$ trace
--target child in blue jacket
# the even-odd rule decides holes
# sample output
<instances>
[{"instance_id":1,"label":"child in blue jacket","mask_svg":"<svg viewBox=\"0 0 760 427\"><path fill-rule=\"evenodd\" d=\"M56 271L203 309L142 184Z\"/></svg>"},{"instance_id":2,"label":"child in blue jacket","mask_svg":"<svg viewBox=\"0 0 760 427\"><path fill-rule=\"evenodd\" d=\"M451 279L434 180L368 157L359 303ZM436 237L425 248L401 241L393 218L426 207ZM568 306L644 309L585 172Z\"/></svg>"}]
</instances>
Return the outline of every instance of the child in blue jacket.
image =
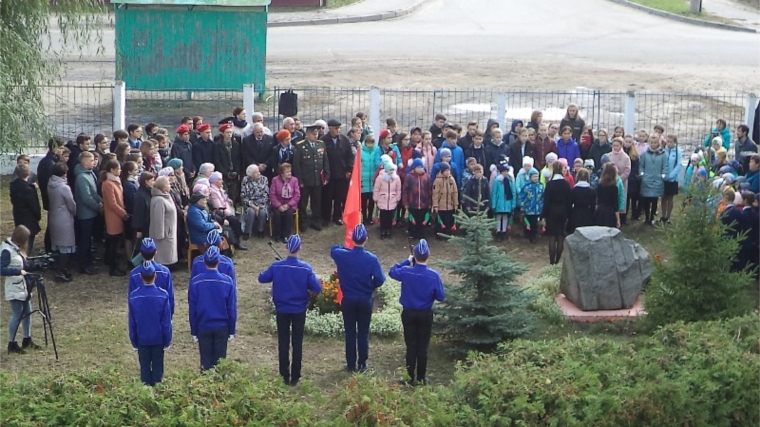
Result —
<instances>
[{"instance_id":1,"label":"child in blue jacket","mask_svg":"<svg viewBox=\"0 0 760 427\"><path fill-rule=\"evenodd\" d=\"M543 209L544 189L544 185L539 182L539 173L534 167L529 173L529 182L524 185L520 192L519 198L523 213L528 223L527 232L528 237L531 243L535 243L537 238L539 216L540 216Z\"/></svg>"},{"instance_id":2,"label":"child in blue jacket","mask_svg":"<svg viewBox=\"0 0 760 427\"><path fill-rule=\"evenodd\" d=\"M511 215L518 202L518 194L515 181L509 173L509 165L500 163L497 167L499 174L494 181L491 193L491 207L496 218L496 239L502 241L511 229Z\"/></svg>"}]
</instances>

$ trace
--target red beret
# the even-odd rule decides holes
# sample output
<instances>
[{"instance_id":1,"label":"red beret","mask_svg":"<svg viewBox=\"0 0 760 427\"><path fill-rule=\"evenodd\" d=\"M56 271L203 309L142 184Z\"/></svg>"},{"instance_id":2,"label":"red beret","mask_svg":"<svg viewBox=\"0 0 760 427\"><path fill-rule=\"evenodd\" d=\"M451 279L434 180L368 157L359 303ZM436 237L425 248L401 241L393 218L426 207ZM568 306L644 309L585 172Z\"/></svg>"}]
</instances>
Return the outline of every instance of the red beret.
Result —
<instances>
[{"instance_id":1,"label":"red beret","mask_svg":"<svg viewBox=\"0 0 760 427\"><path fill-rule=\"evenodd\" d=\"M379 136L379 140L382 140L386 138L390 135L390 131L388 129L384 129L380 132Z\"/></svg>"},{"instance_id":2,"label":"red beret","mask_svg":"<svg viewBox=\"0 0 760 427\"><path fill-rule=\"evenodd\" d=\"M200 132L204 132L202 131L208 130L211 128L210 124L206 123L205 123L201 125L196 129Z\"/></svg>"},{"instance_id":3,"label":"red beret","mask_svg":"<svg viewBox=\"0 0 760 427\"><path fill-rule=\"evenodd\" d=\"M176 131L177 134L182 134L187 133L189 132L189 128L187 125L183 124L179 126Z\"/></svg>"},{"instance_id":4,"label":"red beret","mask_svg":"<svg viewBox=\"0 0 760 427\"><path fill-rule=\"evenodd\" d=\"M232 128L234 126L230 123L224 123L226 124L222 124L219 128L219 132L222 133L223 133L228 129Z\"/></svg>"},{"instance_id":5,"label":"red beret","mask_svg":"<svg viewBox=\"0 0 760 427\"><path fill-rule=\"evenodd\" d=\"M288 138L292 137L290 133L287 129L283 129L276 133L276 138L278 142L281 142Z\"/></svg>"}]
</instances>

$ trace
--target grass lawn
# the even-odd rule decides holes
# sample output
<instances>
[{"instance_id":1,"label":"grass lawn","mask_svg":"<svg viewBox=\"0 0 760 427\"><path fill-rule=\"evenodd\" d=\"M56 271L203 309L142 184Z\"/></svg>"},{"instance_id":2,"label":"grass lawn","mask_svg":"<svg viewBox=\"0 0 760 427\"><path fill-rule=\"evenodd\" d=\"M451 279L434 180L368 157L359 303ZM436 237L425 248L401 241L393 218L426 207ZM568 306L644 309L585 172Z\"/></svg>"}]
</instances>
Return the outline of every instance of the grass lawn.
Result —
<instances>
[{"instance_id":1,"label":"grass lawn","mask_svg":"<svg viewBox=\"0 0 760 427\"><path fill-rule=\"evenodd\" d=\"M716 16L706 12L704 10L698 14L690 13L690 2L687 0L629 0L631 1L651 8L660 10L680 15L687 17L701 19L716 22L737 25L738 24L728 19Z\"/></svg>"},{"instance_id":2,"label":"grass lawn","mask_svg":"<svg viewBox=\"0 0 760 427\"><path fill-rule=\"evenodd\" d=\"M126 323L126 279L107 277L105 265L97 276L75 276L75 281L65 284L55 283L49 273L46 285L61 360L56 361L51 346L25 355L2 355L2 369L11 372L49 373L85 369L103 370L113 368L138 375L138 362L129 342ZM238 334L229 347L228 357L244 364L255 372L263 370L277 372L277 340L270 323L269 286L257 284L257 276L274 258L264 240L253 239L248 242L250 251L238 253L235 258L238 280ZM327 391L351 377L341 370L344 362L344 347L341 339L327 339L307 336L304 343L304 378ZM180 369L199 365L198 348L192 343L187 318L187 298L188 274L183 270L174 275L176 310L174 321L174 340L166 358L167 376ZM302 257L314 267L318 275L328 276L335 268L328 254L331 245L342 241L343 229L332 225L320 233L310 230L303 234L304 241ZM400 336L395 338L372 338L369 362L376 376L390 379L402 376L404 359L404 340ZM535 276L548 260L548 250L543 240L532 246L516 234L512 239L500 244L530 269L521 279L525 281ZM403 230L396 230L392 239L380 241L378 227L370 227L369 249L378 255L386 271L394 263L406 258L408 250ZM613 325L567 325L560 330L549 328L536 333L535 340L566 334L602 334L619 339L629 339L630 325L617 324ZM434 340L430 352L429 374L436 384L450 380L456 361L444 353L445 344ZM658 230L637 223L624 227L624 234L646 246L651 255L660 254L665 261L667 256ZM13 225L8 192L8 176L0 179L0 230L4 238L10 235ZM435 259L455 258L457 254L447 243L430 240L432 254ZM42 324L36 316L33 321L33 335L38 343L43 343ZM9 312L7 303L2 302L0 329L6 332ZM37 247L42 247L42 236L37 237ZM443 272L445 281L454 279Z\"/></svg>"}]
</instances>

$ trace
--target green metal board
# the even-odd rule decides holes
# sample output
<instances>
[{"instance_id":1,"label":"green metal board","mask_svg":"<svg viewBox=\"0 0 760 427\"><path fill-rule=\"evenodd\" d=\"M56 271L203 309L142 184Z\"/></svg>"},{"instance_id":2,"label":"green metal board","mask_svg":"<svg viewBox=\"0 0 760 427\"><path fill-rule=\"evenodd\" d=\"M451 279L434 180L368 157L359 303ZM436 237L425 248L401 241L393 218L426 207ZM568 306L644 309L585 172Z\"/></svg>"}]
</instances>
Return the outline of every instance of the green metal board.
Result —
<instances>
[{"instance_id":1,"label":"green metal board","mask_svg":"<svg viewBox=\"0 0 760 427\"><path fill-rule=\"evenodd\" d=\"M191 5L220 6L268 6L271 0L111 0L110 4L125 4L148 5L176 5L174 6Z\"/></svg>"},{"instance_id":2,"label":"green metal board","mask_svg":"<svg viewBox=\"0 0 760 427\"><path fill-rule=\"evenodd\" d=\"M257 92L261 93L265 87L266 62L267 13L265 8L255 11L236 8L215 9L164 6L136 7L128 6L115 9L116 77L124 82L129 90L191 90L196 91L241 89L244 84L254 84Z\"/></svg>"}]
</instances>

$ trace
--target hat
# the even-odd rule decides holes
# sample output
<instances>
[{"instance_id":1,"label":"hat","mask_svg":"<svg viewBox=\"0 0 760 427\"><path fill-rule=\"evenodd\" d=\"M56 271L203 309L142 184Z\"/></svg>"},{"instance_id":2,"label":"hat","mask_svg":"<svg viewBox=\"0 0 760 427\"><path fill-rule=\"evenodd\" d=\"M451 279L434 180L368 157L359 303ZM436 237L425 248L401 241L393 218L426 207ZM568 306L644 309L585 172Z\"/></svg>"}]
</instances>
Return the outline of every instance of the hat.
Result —
<instances>
[{"instance_id":1,"label":"hat","mask_svg":"<svg viewBox=\"0 0 760 427\"><path fill-rule=\"evenodd\" d=\"M725 183L730 185L731 183L732 185L735 180L733 174L729 173L725 173L722 175L721 176Z\"/></svg>"},{"instance_id":2,"label":"hat","mask_svg":"<svg viewBox=\"0 0 760 427\"><path fill-rule=\"evenodd\" d=\"M176 129L176 133L179 134L181 134L188 133L190 130L188 126L184 124L182 124Z\"/></svg>"},{"instance_id":3,"label":"hat","mask_svg":"<svg viewBox=\"0 0 760 427\"><path fill-rule=\"evenodd\" d=\"M452 153L450 149L444 147L439 150L440 156L442 158L445 156L452 156Z\"/></svg>"},{"instance_id":4,"label":"hat","mask_svg":"<svg viewBox=\"0 0 760 427\"><path fill-rule=\"evenodd\" d=\"M290 254L292 254L297 252L300 250L301 246L301 240L300 235L296 234L289 237L287 244L287 248Z\"/></svg>"},{"instance_id":5,"label":"hat","mask_svg":"<svg viewBox=\"0 0 760 427\"><path fill-rule=\"evenodd\" d=\"M418 158L416 159L414 159L411 164L411 169L413 170L419 167L423 167L424 169L424 164L422 160L423 159Z\"/></svg>"},{"instance_id":6,"label":"hat","mask_svg":"<svg viewBox=\"0 0 760 427\"><path fill-rule=\"evenodd\" d=\"M448 121L444 123L443 127L444 129L448 127L451 128L455 127L454 126L454 124L450 122L448 122Z\"/></svg>"},{"instance_id":7,"label":"hat","mask_svg":"<svg viewBox=\"0 0 760 427\"><path fill-rule=\"evenodd\" d=\"M231 123L227 122L219 126L219 131L220 133L224 133L227 129L230 129L234 127Z\"/></svg>"},{"instance_id":8,"label":"hat","mask_svg":"<svg viewBox=\"0 0 760 427\"><path fill-rule=\"evenodd\" d=\"M309 130L314 129L320 126L321 125L317 122L315 122L309 125L304 126L306 130Z\"/></svg>"},{"instance_id":9,"label":"hat","mask_svg":"<svg viewBox=\"0 0 760 427\"><path fill-rule=\"evenodd\" d=\"M197 130L200 132L202 132L206 130L210 130L211 126L209 125L211 124L205 123L198 126Z\"/></svg>"},{"instance_id":10,"label":"hat","mask_svg":"<svg viewBox=\"0 0 760 427\"><path fill-rule=\"evenodd\" d=\"M278 142L282 142L286 139L291 138L291 134L287 129L283 129L279 131L278 131L276 135L276 139Z\"/></svg>"},{"instance_id":11,"label":"hat","mask_svg":"<svg viewBox=\"0 0 760 427\"><path fill-rule=\"evenodd\" d=\"M319 127L325 128L327 127L327 123L323 120L320 119L315 121L315 125Z\"/></svg>"},{"instance_id":12,"label":"hat","mask_svg":"<svg viewBox=\"0 0 760 427\"><path fill-rule=\"evenodd\" d=\"M418 150L414 149L416 150L412 150L412 154L411 159L416 159L420 158L420 160L423 156L422 153Z\"/></svg>"},{"instance_id":13,"label":"hat","mask_svg":"<svg viewBox=\"0 0 760 427\"><path fill-rule=\"evenodd\" d=\"M214 264L219 262L220 255L220 251L218 247L216 246L210 246L206 251L204 254L204 261L208 263Z\"/></svg>"},{"instance_id":14,"label":"hat","mask_svg":"<svg viewBox=\"0 0 760 427\"><path fill-rule=\"evenodd\" d=\"M158 174L160 176L168 176L173 174L174 173L174 169L171 167L167 166L167 167L161 169Z\"/></svg>"},{"instance_id":15,"label":"hat","mask_svg":"<svg viewBox=\"0 0 760 427\"><path fill-rule=\"evenodd\" d=\"M568 167L568 162L566 158L560 158L558 160L563 167Z\"/></svg>"},{"instance_id":16,"label":"hat","mask_svg":"<svg viewBox=\"0 0 760 427\"><path fill-rule=\"evenodd\" d=\"M601 156L601 164L604 165L607 163L611 162L611 159L609 155L607 154L605 154Z\"/></svg>"},{"instance_id":17,"label":"hat","mask_svg":"<svg viewBox=\"0 0 760 427\"><path fill-rule=\"evenodd\" d=\"M209 182L212 183L214 183L223 179L223 175L219 172L213 172L209 178Z\"/></svg>"},{"instance_id":18,"label":"hat","mask_svg":"<svg viewBox=\"0 0 760 427\"><path fill-rule=\"evenodd\" d=\"M465 162L466 166L467 165L472 162L473 162L477 163L477 159L474 157L468 157Z\"/></svg>"},{"instance_id":19,"label":"hat","mask_svg":"<svg viewBox=\"0 0 760 427\"><path fill-rule=\"evenodd\" d=\"M420 239L416 246L415 244L414 250L414 254L420 256L425 256L429 255L429 247L427 241L424 239Z\"/></svg>"},{"instance_id":20,"label":"hat","mask_svg":"<svg viewBox=\"0 0 760 427\"><path fill-rule=\"evenodd\" d=\"M442 163L439 163L439 172L443 173L442 172L450 170L451 168L449 164L444 162L440 162Z\"/></svg>"},{"instance_id":21,"label":"hat","mask_svg":"<svg viewBox=\"0 0 760 427\"><path fill-rule=\"evenodd\" d=\"M692 153L690 156L690 161L697 161L697 163L700 159L700 155L697 153Z\"/></svg>"},{"instance_id":22,"label":"hat","mask_svg":"<svg viewBox=\"0 0 760 427\"><path fill-rule=\"evenodd\" d=\"M147 260L142 263L143 272L142 270L141 275L150 276L154 275L156 273L156 269L152 261L148 260Z\"/></svg>"},{"instance_id":23,"label":"hat","mask_svg":"<svg viewBox=\"0 0 760 427\"><path fill-rule=\"evenodd\" d=\"M354 229L352 235L352 240L357 243L362 243L367 240L368 234L366 228L363 224L359 223Z\"/></svg>"},{"instance_id":24,"label":"hat","mask_svg":"<svg viewBox=\"0 0 760 427\"><path fill-rule=\"evenodd\" d=\"M384 168L385 172L389 172L393 171L397 169L397 167L394 163L390 162L385 162L383 165L383 170Z\"/></svg>"},{"instance_id":25,"label":"hat","mask_svg":"<svg viewBox=\"0 0 760 427\"><path fill-rule=\"evenodd\" d=\"M730 166L733 170L734 171L738 171L741 169L741 165L738 160L734 159L733 159L729 161L728 162L728 166Z\"/></svg>"},{"instance_id":26,"label":"hat","mask_svg":"<svg viewBox=\"0 0 760 427\"><path fill-rule=\"evenodd\" d=\"M529 177L534 175L538 175L539 173L537 169L533 168L532 167L528 173Z\"/></svg>"},{"instance_id":27,"label":"hat","mask_svg":"<svg viewBox=\"0 0 760 427\"><path fill-rule=\"evenodd\" d=\"M550 152L546 154L545 159L546 163L552 162L557 160L558 159L558 155L557 154L553 152Z\"/></svg>"},{"instance_id":28,"label":"hat","mask_svg":"<svg viewBox=\"0 0 760 427\"><path fill-rule=\"evenodd\" d=\"M723 144L723 140L722 137L718 136L714 137L711 142L713 143L717 143L722 145Z\"/></svg>"},{"instance_id":29,"label":"hat","mask_svg":"<svg viewBox=\"0 0 760 427\"><path fill-rule=\"evenodd\" d=\"M497 165L497 169L500 173L505 171L509 171L509 165L506 163L501 163Z\"/></svg>"},{"instance_id":30,"label":"hat","mask_svg":"<svg viewBox=\"0 0 760 427\"><path fill-rule=\"evenodd\" d=\"M199 200L207 198L207 197L203 192L197 191L199 192L193 192L193 193L190 198L190 203L193 204L197 203Z\"/></svg>"},{"instance_id":31,"label":"hat","mask_svg":"<svg viewBox=\"0 0 760 427\"><path fill-rule=\"evenodd\" d=\"M388 129L383 129L380 133L379 135L379 139L382 140L386 138L390 135L390 131Z\"/></svg>"},{"instance_id":32,"label":"hat","mask_svg":"<svg viewBox=\"0 0 760 427\"><path fill-rule=\"evenodd\" d=\"M534 160L532 157L528 156L524 156L523 159L523 166L528 165L530 165L532 168L534 165Z\"/></svg>"},{"instance_id":33,"label":"hat","mask_svg":"<svg viewBox=\"0 0 760 427\"><path fill-rule=\"evenodd\" d=\"M420 127L416 126L412 127L411 126L409 133L410 134L414 133L416 131L420 131L421 133L422 129Z\"/></svg>"},{"instance_id":34,"label":"hat","mask_svg":"<svg viewBox=\"0 0 760 427\"><path fill-rule=\"evenodd\" d=\"M697 175L700 176L707 177L707 172L705 168L704 167L700 167L697 171Z\"/></svg>"},{"instance_id":35,"label":"hat","mask_svg":"<svg viewBox=\"0 0 760 427\"><path fill-rule=\"evenodd\" d=\"M341 122L335 119L331 119L327 122L327 126L330 127L340 127L342 126Z\"/></svg>"},{"instance_id":36,"label":"hat","mask_svg":"<svg viewBox=\"0 0 760 427\"><path fill-rule=\"evenodd\" d=\"M584 162L584 168L589 168L593 169L595 167L595 163L593 159L586 159Z\"/></svg>"},{"instance_id":37,"label":"hat","mask_svg":"<svg viewBox=\"0 0 760 427\"><path fill-rule=\"evenodd\" d=\"M142 240L141 245L140 251L143 252L147 253L154 252L157 250L157 246L152 238L147 237Z\"/></svg>"},{"instance_id":38,"label":"hat","mask_svg":"<svg viewBox=\"0 0 760 427\"><path fill-rule=\"evenodd\" d=\"M722 174L731 173L733 169L732 168L731 166L725 165L719 169L719 173Z\"/></svg>"},{"instance_id":39,"label":"hat","mask_svg":"<svg viewBox=\"0 0 760 427\"><path fill-rule=\"evenodd\" d=\"M213 229L215 230L212 230L207 234L206 243L209 246L218 246L221 244L222 238L221 234L217 229Z\"/></svg>"},{"instance_id":40,"label":"hat","mask_svg":"<svg viewBox=\"0 0 760 427\"><path fill-rule=\"evenodd\" d=\"M237 118L233 116L229 116L220 120L217 124L221 125L232 122Z\"/></svg>"},{"instance_id":41,"label":"hat","mask_svg":"<svg viewBox=\"0 0 760 427\"><path fill-rule=\"evenodd\" d=\"M176 158L169 160L169 163L168 161L167 166L173 168L173 169L177 169L183 166L183 162L182 159Z\"/></svg>"}]
</instances>

